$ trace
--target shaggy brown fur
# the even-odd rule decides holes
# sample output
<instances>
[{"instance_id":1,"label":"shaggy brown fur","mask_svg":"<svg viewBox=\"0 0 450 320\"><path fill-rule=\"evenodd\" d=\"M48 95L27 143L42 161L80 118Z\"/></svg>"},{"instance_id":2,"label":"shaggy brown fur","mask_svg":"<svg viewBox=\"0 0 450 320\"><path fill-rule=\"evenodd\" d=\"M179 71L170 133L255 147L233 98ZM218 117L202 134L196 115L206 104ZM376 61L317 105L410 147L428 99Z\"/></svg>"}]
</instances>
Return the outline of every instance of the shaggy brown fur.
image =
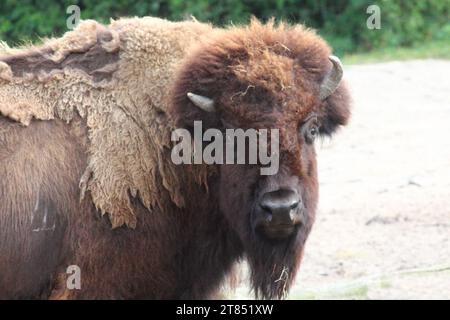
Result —
<instances>
[{"instance_id":1,"label":"shaggy brown fur","mask_svg":"<svg viewBox=\"0 0 450 320\"><path fill-rule=\"evenodd\" d=\"M155 18L118 20L107 27L88 21L60 39L51 40L39 48L9 51L0 58L0 113L6 117L0 120L0 230L7 230L0 235L0 298L207 298L216 290L235 262L245 256L250 263L253 287L258 298L283 298L293 280L301 259L304 244L313 223L318 189L314 146L307 144L298 132L308 115L315 114L320 118L321 134L330 134L349 118L348 92L343 85L323 102L317 97L320 84L331 66L328 60L330 49L317 35L301 26L263 25L254 20L249 27L235 27L222 30L194 22L173 23ZM257 166L221 165L175 166L170 159L170 131L176 127L191 128L194 120L202 120L204 127L224 128L224 122L240 128L280 128L280 172L274 176L262 177ZM306 206L302 224L295 236L281 243L271 243L260 238L251 227L251 217L259 192L281 186L297 188ZM188 91L214 98L218 110L215 114L206 113L194 106L186 97ZM65 286L65 267L74 264L80 266L82 273L82 290L68 290ZM97 210L109 214L114 231L106 219L97 214ZM124 228L123 223L136 229Z\"/></svg>"}]
</instances>

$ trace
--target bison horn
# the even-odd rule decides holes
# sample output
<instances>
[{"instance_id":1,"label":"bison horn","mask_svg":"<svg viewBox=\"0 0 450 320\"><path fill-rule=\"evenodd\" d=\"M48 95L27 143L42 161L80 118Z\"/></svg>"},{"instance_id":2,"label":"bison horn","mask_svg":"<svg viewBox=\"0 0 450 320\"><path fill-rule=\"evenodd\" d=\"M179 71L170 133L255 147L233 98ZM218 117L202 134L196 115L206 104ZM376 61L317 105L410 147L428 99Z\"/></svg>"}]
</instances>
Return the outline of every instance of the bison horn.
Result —
<instances>
[{"instance_id":1,"label":"bison horn","mask_svg":"<svg viewBox=\"0 0 450 320\"><path fill-rule=\"evenodd\" d=\"M188 91L187 96L197 107L207 112L213 112L215 111L214 100L204 96L194 94Z\"/></svg>"},{"instance_id":2,"label":"bison horn","mask_svg":"<svg viewBox=\"0 0 450 320\"><path fill-rule=\"evenodd\" d=\"M343 70L342 65L338 57L334 56L329 56L329 60L331 61L333 66L329 73L325 77L320 87L320 91L319 96L321 100L325 99L333 93L338 87L343 75Z\"/></svg>"}]
</instances>

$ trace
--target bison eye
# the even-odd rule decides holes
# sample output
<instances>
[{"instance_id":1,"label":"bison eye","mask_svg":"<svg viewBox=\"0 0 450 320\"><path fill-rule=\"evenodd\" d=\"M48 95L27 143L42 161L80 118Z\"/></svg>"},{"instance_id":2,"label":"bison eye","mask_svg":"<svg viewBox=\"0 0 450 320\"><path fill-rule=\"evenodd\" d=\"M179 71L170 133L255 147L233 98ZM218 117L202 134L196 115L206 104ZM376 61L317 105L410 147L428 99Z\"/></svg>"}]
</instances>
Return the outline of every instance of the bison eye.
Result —
<instances>
[{"instance_id":1,"label":"bison eye","mask_svg":"<svg viewBox=\"0 0 450 320\"><path fill-rule=\"evenodd\" d=\"M316 138L319 134L320 125L316 116L314 116L310 118L302 125L302 133L305 139L305 140L308 144L312 144Z\"/></svg>"}]
</instances>

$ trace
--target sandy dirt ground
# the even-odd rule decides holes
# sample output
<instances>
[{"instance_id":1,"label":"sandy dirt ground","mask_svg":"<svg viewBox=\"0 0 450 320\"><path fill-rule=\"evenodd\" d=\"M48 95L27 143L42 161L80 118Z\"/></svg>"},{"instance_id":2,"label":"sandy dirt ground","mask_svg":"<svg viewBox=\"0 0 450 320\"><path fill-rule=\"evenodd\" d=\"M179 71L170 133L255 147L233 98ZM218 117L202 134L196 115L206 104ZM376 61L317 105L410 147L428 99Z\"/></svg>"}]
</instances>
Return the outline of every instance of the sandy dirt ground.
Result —
<instances>
[{"instance_id":1,"label":"sandy dirt ground","mask_svg":"<svg viewBox=\"0 0 450 320\"><path fill-rule=\"evenodd\" d=\"M450 61L436 60L420 60L349 66L345 68L345 77L350 85L354 101L351 124L330 139L317 143L319 164L320 198L315 226L308 241L303 262L295 284L288 298L293 299L450 299ZM244 284L235 291L234 298L250 297L247 288Z\"/></svg>"}]
</instances>

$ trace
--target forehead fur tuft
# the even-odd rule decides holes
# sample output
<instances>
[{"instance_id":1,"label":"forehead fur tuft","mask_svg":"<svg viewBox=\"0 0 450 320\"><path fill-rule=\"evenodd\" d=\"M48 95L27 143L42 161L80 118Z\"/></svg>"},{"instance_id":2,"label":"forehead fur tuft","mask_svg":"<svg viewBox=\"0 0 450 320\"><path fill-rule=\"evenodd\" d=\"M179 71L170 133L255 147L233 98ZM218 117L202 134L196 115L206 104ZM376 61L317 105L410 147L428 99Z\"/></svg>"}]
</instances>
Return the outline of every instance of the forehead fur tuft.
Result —
<instances>
[{"instance_id":1,"label":"forehead fur tuft","mask_svg":"<svg viewBox=\"0 0 450 320\"><path fill-rule=\"evenodd\" d=\"M198 110L186 106L192 106L186 96L187 91L213 98L223 113L232 113L234 117L247 121L263 114L269 115L274 107L283 104L284 114L300 118L310 111L312 103L317 99L320 83L331 66L328 57L331 52L330 48L315 32L300 25L292 26L282 22L276 24L273 19L264 24L253 18L249 26L233 26L226 29L219 29L209 35L193 48L184 60L177 73L173 89L172 101L173 113L178 120L185 122L206 117Z\"/></svg>"},{"instance_id":2,"label":"forehead fur tuft","mask_svg":"<svg viewBox=\"0 0 450 320\"><path fill-rule=\"evenodd\" d=\"M231 28L226 36L221 41L222 50L232 52L235 47L240 49L242 55L232 62L230 67L238 80L260 86L270 90L284 90L295 85L295 67L313 75L319 76L323 70L321 66L330 53L330 49L323 40L318 37L315 32L300 25L290 26L281 22L277 26L272 19L267 24L263 24L254 18L250 25L244 28Z\"/></svg>"}]
</instances>

